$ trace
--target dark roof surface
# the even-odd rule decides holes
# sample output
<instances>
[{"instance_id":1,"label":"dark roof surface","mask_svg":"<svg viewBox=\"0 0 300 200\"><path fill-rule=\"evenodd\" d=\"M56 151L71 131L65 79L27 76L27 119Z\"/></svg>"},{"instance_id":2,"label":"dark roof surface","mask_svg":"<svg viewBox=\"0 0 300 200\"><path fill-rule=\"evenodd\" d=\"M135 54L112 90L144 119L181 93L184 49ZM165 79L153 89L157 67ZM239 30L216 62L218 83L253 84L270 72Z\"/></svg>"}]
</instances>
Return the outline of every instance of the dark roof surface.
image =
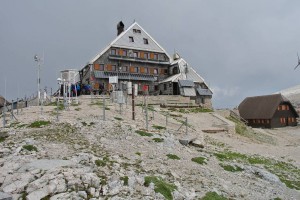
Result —
<instances>
[{"instance_id":1,"label":"dark roof surface","mask_svg":"<svg viewBox=\"0 0 300 200\"><path fill-rule=\"evenodd\" d=\"M194 87L194 82L191 80L178 80L179 86L180 87Z\"/></svg>"},{"instance_id":2,"label":"dark roof surface","mask_svg":"<svg viewBox=\"0 0 300 200\"><path fill-rule=\"evenodd\" d=\"M297 116L298 118L298 115L294 108L288 100L280 94L274 94L272 95L258 96L252 97L248 97L242 101L238 107L239 112L242 118L247 119L271 119L273 116L278 107L281 103L286 103L290 105L292 111L293 110Z\"/></svg>"},{"instance_id":3,"label":"dark roof surface","mask_svg":"<svg viewBox=\"0 0 300 200\"><path fill-rule=\"evenodd\" d=\"M212 96L212 94L213 94L211 90L207 89L199 88L197 88L197 93L198 91L199 95L206 96Z\"/></svg>"}]
</instances>

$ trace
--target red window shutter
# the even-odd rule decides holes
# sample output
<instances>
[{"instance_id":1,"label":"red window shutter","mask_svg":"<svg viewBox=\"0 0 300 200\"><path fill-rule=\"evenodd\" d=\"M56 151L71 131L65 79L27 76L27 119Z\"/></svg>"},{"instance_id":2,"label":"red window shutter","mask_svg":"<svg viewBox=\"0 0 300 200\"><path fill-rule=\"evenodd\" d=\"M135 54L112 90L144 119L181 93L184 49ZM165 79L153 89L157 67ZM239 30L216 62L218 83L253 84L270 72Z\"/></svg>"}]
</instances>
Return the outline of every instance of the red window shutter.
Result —
<instances>
[{"instance_id":1,"label":"red window shutter","mask_svg":"<svg viewBox=\"0 0 300 200\"><path fill-rule=\"evenodd\" d=\"M109 64L107 66L107 71L112 71L112 66L113 65Z\"/></svg>"},{"instance_id":2,"label":"red window shutter","mask_svg":"<svg viewBox=\"0 0 300 200\"><path fill-rule=\"evenodd\" d=\"M150 59L154 59L154 53L150 53Z\"/></svg>"}]
</instances>

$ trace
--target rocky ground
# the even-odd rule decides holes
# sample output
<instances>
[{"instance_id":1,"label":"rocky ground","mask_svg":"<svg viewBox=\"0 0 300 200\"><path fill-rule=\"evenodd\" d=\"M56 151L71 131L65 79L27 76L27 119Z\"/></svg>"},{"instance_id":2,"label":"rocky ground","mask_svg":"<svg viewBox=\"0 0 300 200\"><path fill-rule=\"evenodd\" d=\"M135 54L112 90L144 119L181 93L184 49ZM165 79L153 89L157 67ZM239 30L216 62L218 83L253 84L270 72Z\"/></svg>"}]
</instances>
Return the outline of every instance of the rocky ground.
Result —
<instances>
[{"instance_id":1,"label":"rocky ground","mask_svg":"<svg viewBox=\"0 0 300 200\"><path fill-rule=\"evenodd\" d=\"M232 122L225 119L215 113L203 112L199 109L172 109L162 108L158 105L151 106L148 111L148 130L146 130L145 113L142 106L136 106L136 120L131 119L131 105L124 105L121 112L118 104L111 103L106 99L105 122L103 118L103 100L80 97L80 105L71 105L69 110L59 110L59 121L56 120L55 106L45 106L42 116L39 107L31 107L24 109L16 116L19 121L9 121L8 125L0 130L0 200L3 193L11 196L15 199L26 199L30 200L43 199L199 199L300 199L300 159L299 155L300 141L300 128L292 128L268 130L252 130L246 134L237 134L226 131L226 127L231 126ZM187 116L187 127L184 125Z\"/></svg>"}]
</instances>

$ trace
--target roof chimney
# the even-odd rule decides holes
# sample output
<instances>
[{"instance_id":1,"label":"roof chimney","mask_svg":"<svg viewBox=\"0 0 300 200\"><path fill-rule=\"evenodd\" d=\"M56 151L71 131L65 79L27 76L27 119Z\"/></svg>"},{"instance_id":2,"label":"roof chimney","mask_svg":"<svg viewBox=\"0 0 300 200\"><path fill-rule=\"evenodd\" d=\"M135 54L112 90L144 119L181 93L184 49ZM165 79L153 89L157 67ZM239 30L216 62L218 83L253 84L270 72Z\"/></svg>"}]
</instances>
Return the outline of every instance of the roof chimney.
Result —
<instances>
[{"instance_id":1,"label":"roof chimney","mask_svg":"<svg viewBox=\"0 0 300 200\"><path fill-rule=\"evenodd\" d=\"M117 31L118 29L117 35L120 35L124 30L124 25L122 21L120 21L117 25Z\"/></svg>"}]
</instances>

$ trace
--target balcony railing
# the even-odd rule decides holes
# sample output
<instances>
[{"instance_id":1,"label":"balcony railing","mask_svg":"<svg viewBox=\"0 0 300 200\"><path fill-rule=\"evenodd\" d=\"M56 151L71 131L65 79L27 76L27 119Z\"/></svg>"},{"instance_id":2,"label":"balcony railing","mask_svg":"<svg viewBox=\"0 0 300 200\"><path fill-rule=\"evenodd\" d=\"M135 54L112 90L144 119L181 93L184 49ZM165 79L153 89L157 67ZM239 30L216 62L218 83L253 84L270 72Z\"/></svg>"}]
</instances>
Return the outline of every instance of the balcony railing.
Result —
<instances>
[{"instance_id":1,"label":"balcony railing","mask_svg":"<svg viewBox=\"0 0 300 200\"><path fill-rule=\"evenodd\" d=\"M165 65L169 65L170 63L169 61L161 60L147 59L135 57L122 56L118 55L109 55L109 59L114 60L121 60L135 62L147 63L160 64Z\"/></svg>"}]
</instances>

